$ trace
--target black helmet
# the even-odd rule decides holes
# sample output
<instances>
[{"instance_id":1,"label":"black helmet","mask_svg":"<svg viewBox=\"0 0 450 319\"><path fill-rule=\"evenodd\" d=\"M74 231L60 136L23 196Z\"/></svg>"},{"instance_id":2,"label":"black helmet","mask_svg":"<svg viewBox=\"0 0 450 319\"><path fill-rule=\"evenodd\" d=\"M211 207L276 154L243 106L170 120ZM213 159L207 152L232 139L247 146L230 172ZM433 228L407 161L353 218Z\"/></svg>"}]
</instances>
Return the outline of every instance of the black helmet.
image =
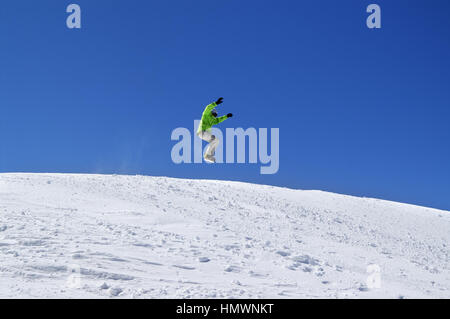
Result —
<instances>
[{"instance_id":1,"label":"black helmet","mask_svg":"<svg viewBox=\"0 0 450 319\"><path fill-rule=\"evenodd\" d=\"M218 115L217 111L214 109L211 111L211 114L213 117L217 117Z\"/></svg>"}]
</instances>

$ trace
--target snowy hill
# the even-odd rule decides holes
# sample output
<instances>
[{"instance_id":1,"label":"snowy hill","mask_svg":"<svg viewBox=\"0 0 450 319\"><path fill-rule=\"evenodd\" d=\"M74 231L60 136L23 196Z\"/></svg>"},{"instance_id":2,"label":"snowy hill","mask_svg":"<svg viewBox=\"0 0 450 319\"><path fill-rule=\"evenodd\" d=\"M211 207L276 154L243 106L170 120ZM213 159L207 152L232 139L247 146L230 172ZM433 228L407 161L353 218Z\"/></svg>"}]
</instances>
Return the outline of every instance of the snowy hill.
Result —
<instances>
[{"instance_id":1,"label":"snowy hill","mask_svg":"<svg viewBox=\"0 0 450 319\"><path fill-rule=\"evenodd\" d=\"M304 191L234 182L175 179L160 177L44 174L0 174L0 298L46 297L125 298L317 298L450 298L450 212L373 199L360 198L317 191ZM378 269L380 281L367 281L368 277L376 279Z\"/></svg>"}]
</instances>

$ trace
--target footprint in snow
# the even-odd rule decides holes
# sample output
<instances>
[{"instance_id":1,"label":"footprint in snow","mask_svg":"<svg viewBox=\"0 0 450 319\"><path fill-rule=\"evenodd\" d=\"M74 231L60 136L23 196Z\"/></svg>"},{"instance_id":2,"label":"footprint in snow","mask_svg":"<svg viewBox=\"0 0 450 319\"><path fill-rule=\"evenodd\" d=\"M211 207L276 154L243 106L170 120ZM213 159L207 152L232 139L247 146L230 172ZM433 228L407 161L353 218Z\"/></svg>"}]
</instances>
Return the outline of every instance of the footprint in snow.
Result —
<instances>
[{"instance_id":1,"label":"footprint in snow","mask_svg":"<svg viewBox=\"0 0 450 319\"><path fill-rule=\"evenodd\" d=\"M366 292L370 290L369 289L365 284L361 284L359 288L357 289L362 292Z\"/></svg>"},{"instance_id":2,"label":"footprint in snow","mask_svg":"<svg viewBox=\"0 0 450 319\"><path fill-rule=\"evenodd\" d=\"M187 270L195 270L195 267L186 266L182 265L173 265L173 267L174 267Z\"/></svg>"},{"instance_id":3,"label":"footprint in snow","mask_svg":"<svg viewBox=\"0 0 450 319\"><path fill-rule=\"evenodd\" d=\"M265 278L269 275L266 274L263 274L257 273L253 271L250 271L248 272L251 277L258 278Z\"/></svg>"},{"instance_id":4,"label":"footprint in snow","mask_svg":"<svg viewBox=\"0 0 450 319\"><path fill-rule=\"evenodd\" d=\"M236 273L240 272L240 268L236 266L228 265L230 266L228 266L223 270L226 272L232 272Z\"/></svg>"},{"instance_id":5,"label":"footprint in snow","mask_svg":"<svg viewBox=\"0 0 450 319\"><path fill-rule=\"evenodd\" d=\"M105 283L103 283L100 287L101 290L105 290L110 288L109 285L108 285Z\"/></svg>"},{"instance_id":6,"label":"footprint in snow","mask_svg":"<svg viewBox=\"0 0 450 319\"><path fill-rule=\"evenodd\" d=\"M276 251L276 255L277 254L283 257L286 257L292 255L288 252L279 250L280 251Z\"/></svg>"},{"instance_id":7,"label":"footprint in snow","mask_svg":"<svg viewBox=\"0 0 450 319\"><path fill-rule=\"evenodd\" d=\"M305 266L306 267L303 267L302 271L305 272L312 272L313 270L313 268Z\"/></svg>"},{"instance_id":8,"label":"footprint in snow","mask_svg":"<svg viewBox=\"0 0 450 319\"><path fill-rule=\"evenodd\" d=\"M297 263L306 264L313 266L319 265L319 260L312 257L308 255L303 255L299 256L293 257L293 261Z\"/></svg>"},{"instance_id":9,"label":"footprint in snow","mask_svg":"<svg viewBox=\"0 0 450 319\"><path fill-rule=\"evenodd\" d=\"M116 287L118 288L111 288L110 291L110 295L115 297L120 295L123 291L123 290L124 289L120 288Z\"/></svg>"},{"instance_id":10,"label":"footprint in snow","mask_svg":"<svg viewBox=\"0 0 450 319\"><path fill-rule=\"evenodd\" d=\"M147 261L143 261L144 264L152 265L157 266L163 266L163 264L155 262Z\"/></svg>"}]
</instances>

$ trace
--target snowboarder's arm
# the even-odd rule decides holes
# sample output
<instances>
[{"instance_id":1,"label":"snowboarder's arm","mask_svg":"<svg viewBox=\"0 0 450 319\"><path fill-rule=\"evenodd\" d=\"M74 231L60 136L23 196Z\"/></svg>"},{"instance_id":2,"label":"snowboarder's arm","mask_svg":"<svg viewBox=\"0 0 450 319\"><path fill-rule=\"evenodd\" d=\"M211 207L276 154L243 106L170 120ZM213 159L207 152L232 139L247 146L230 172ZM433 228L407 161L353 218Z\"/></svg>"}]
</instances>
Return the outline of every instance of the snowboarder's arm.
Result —
<instances>
[{"instance_id":1,"label":"snowboarder's arm","mask_svg":"<svg viewBox=\"0 0 450 319\"><path fill-rule=\"evenodd\" d=\"M207 106L206 107L204 113L208 113L212 111L212 110L218 105L214 102L212 103Z\"/></svg>"},{"instance_id":2,"label":"snowboarder's arm","mask_svg":"<svg viewBox=\"0 0 450 319\"><path fill-rule=\"evenodd\" d=\"M216 107L220 104L223 103L223 99L222 97L217 100L217 101L210 104L206 107L204 113L208 113L210 112Z\"/></svg>"},{"instance_id":3,"label":"snowboarder's arm","mask_svg":"<svg viewBox=\"0 0 450 319\"><path fill-rule=\"evenodd\" d=\"M224 116L216 118L214 118L214 123L215 121L214 125L218 124L226 120L228 117L227 115Z\"/></svg>"},{"instance_id":4,"label":"snowboarder's arm","mask_svg":"<svg viewBox=\"0 0 450 319\"><path fill-rule=\"evenodd\" d=\"M218 124L233 116L233 114L232 113L228 113L227 115L217 118L214 119L215 122L214 125Z\"/></svg>"}]
</instances>

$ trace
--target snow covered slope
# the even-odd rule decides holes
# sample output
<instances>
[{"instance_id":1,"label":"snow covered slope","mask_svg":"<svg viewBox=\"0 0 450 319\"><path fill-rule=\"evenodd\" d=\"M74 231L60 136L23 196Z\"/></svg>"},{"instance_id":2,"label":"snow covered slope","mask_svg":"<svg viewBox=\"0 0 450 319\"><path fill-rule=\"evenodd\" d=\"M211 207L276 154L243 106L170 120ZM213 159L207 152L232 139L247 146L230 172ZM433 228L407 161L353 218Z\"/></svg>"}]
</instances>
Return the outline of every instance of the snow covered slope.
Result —
<instances>
[{"instance_id":1,"label":"snow covered slope","mask_svg":"<svg viewBox=\"0 0 450 319\"><path fill-rule=\"evenodd\" d=\"M46 297L121 298L317 298L450 298L450 212L373 199L359 198L317 191L304 191L234 182L174 179L159 177L45 174L0 174L0 298Z\"/></svg>"}]
</instances>

